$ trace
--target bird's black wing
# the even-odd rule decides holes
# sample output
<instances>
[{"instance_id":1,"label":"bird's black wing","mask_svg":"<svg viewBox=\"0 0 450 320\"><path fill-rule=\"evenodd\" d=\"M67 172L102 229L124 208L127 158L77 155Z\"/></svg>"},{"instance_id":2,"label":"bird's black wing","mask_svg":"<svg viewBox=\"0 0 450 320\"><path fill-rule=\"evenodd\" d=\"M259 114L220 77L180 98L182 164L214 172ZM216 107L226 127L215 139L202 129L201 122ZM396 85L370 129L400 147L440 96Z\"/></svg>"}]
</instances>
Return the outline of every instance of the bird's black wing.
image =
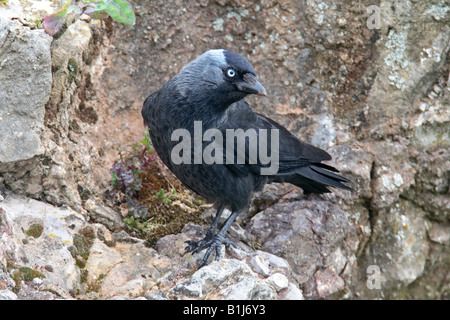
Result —
<instances>
[{"instance_id":1,"label":"bird's black wing","mask_svg":"<svg viewBox=\"0 0 450 320\"><path fill-rule=\"evenodd\" d=\"M226 137L226 130L242 129L246 133L255 132L256 135L249 134L245 136L245 161L238 162L238 149L237 138L234 142L234 163L225 162L230 170L237 175L262 174L261 169L266 168L271 164L262 163L258 155L255 164L255 157L250 157L250 146L261 146L261 143L266 143L267 156L271 155L273 145L278 151L277 172L268 176L268 182L288 182L297 185L309 193L320 193L329 192L326 186L331 186L346 189L351 189L342 183L350 181L334 173L338 170L321 162L331 160L331 156L323 150L303 142L292 134L285 128L271 119L254 112L245 101L241 100L229 108L227 112L227 119L219 128ZM274 137L274 145L271 139L271 130L278 130L278 142ZM230 156L230 150L224 144L224 155ZM263 130L268 140L264 141Z\"/></svg>"}]
</instances>

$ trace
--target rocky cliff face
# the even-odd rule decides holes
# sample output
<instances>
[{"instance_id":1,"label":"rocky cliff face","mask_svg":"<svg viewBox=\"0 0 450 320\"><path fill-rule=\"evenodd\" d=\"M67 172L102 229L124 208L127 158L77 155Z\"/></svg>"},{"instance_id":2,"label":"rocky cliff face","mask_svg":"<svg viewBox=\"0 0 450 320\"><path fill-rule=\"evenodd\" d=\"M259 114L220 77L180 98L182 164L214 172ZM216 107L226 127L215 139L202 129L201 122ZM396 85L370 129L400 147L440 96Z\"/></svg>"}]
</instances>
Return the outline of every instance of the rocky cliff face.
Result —
<instances>
[{"instance_id":1,"label":"rocky cliff face","mask_svg":"<svg viewBox=\"0 0 450 320\"><path fill-rule=\"evenodd\" d=\"M80 20L56 41L26 20L0 6L0 241L0 298L106 298L115 297L242 299L398 298L449 298L449 213L450 129L449 87L450 9L445 1L263 1L134 1L138 24L129 28L106 21L99 23ZM301 138L328 150L343 175L353 181L354 193L339 191L323 196L306 196L292 186L270 185L256 195L248 216L232 228L232 236L240 241L240 249L226 251L226 259L191 274L199 257L183 255L185 239L201 236L202 226L187 224L182 232L161 238L153 248L147 248L143 241L125 233L120 209L110 199L110 169L117 159L119 150L142 139L144 130L140 116L142 101L192 59L209 48L225 48L241 53L252 62L269 96L248 99L256 110L277 120Z\"/></svg>"}]
</instances>

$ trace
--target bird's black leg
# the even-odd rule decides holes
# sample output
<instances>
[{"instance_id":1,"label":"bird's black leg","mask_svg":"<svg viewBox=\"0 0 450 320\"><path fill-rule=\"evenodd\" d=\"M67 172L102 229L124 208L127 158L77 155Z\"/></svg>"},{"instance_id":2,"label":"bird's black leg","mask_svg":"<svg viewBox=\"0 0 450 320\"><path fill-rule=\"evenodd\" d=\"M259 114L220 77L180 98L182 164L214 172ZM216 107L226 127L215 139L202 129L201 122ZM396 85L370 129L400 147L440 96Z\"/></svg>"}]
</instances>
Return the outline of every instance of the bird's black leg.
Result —
<instances>
[{"instance_id":1,"label":"bird's black leg","mask_svg":"<svg viewBox=\"0 0 450 320\"><path fill-rule=\"evenodd\" d=\"M184 242L188 244L185 249L188 252L194 253L198 252L207 247L208 244L211 240L214 235L225 206L222 204L220 204L216 213L216 215L211 225L206 234L205 238L199 241L188 240Z\"/></svg>"},{"instance_id":2,"label":"bird's black leg","mask_svg":"<svg viewBox=\"0 0 450 320\"><path fill-rule=\"evenodd\" d=\"M217 227L222 214L225 207L223 204L220 204L219 208L209 230L208 229L208 234L210 231L214 231Z\"/></svg>"},{"instance_id":3,"label":"bird's black leg","mask_svg":"<svg viewBox=\"0 0 450 320\"><path fill-rule=\"evenodd\" d=\"M197 242L190 240L185 242L189 245L184 249L188 252L195 253L199 252L204 249L208 248L206 253L200 264L199 268L200 268L206 265L209 257L214 249L216 254L215 260L219 260L220 258L221 245L224 244L228 247L228 246L232 245L236 247L235 243L226 237L227 230L237 217L239 213L234 211L229 217L220 231L215 235L215 230L217 226L224 208L221 204L218 210L215 218L213 222L204 239Z\"/></svg>"},{"instance_id":4,"label":"bird's black leg","mask_svg":"<svg viewBox=\"0 0 450 320\"><path fill-rule=\"evenodd\" d=\"M227 238L225 236L228 229L238 215L238 212L234 211L227 220L221 230L217 234L213 236L212 240L207 247L209 247L202 260L198 268L200 268L206 265L211 254L214 249L216 253L215 260L219 260L220 258L221 245L224 244L227 246L231 245L236 246L236 244Z\"/></svg>"}]
</instances>

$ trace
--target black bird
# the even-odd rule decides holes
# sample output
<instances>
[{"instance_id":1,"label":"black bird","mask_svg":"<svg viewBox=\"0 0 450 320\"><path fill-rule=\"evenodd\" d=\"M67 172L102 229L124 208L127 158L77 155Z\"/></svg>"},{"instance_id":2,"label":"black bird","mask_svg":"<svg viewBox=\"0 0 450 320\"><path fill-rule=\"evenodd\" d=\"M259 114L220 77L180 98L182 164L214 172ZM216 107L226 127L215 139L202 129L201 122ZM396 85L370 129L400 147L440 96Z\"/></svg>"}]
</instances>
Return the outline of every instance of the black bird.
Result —
<instances>
[{"instance_id":1,"label":"black bird","mask_svg":"<svg viewBox=\"0 0 450 320\"><path fill-rule=\"evenodd\" d=\"M142 110L144 124L148 126L152 144L163 162L185 186L209 201L216 203L218 208L216 216L205 238L199 242L187 241L186 251L194 253L208 249L199 267L206 265L210 255L215 249L217 261L220 256L221 245L235 245L226 236L227 230L238 215L248 208L253 192L262 189L265 183L278 182L288 182L302 188L305 193L323 193L330 192L328 186L352 190L342 183L350 181L334 173L339 171L321 162L331 160L331 156L325 151L301 141L278 123L254 111L244 99L248 94L266 95L266 91L257 80L255 71L250 63L243 57L233 52L220 49L206 52L185 66L181 71L145 100ZM254 130L256 136L246 136L244 157L238 162L238 147L232 155L233 161L213 162L199 161L199 156L212 141L221 142L217 137L205 139L196 147L192 137L196 135L195 122L201 125L202 133L209 129L215 129L225 137L228 129ZM277 172L268 175L261 172L269 166L260 159L251 159L250 150L262 137L262 131L273 130L278 131L277 150L272 149L270 134L266 133L268 153L278 151L276 162ZM215 232L224 207L229 208L232 212L220 231ZM179 150L181 135L171 136L177 128L179 133L191 136L185 141L190 148ZM223 158L230 154L226 142L223 147ZM216 155L220 159L219 149L215 149ZM174 159L174 154L186 161ZM237 147L237 142L233 139L232 144ZM177 152L171 153L177 145Z\"/></svg>"}]
</instances>

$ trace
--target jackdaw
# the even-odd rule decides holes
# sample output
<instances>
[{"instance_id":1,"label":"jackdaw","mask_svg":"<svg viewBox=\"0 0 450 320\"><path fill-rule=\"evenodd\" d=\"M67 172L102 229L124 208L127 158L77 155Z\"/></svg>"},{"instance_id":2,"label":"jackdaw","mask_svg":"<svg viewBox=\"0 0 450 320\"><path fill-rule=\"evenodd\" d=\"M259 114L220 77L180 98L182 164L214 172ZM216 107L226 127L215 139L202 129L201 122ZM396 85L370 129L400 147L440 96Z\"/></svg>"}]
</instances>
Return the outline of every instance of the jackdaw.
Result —
<instances>
[{"instance_id":1,"label":"jackdaw","mask_svg":"<svg viewBox=\"0 0 450 320\"><path fill-rule=\"evenodd\" d=\"M207 200L216 204L218 209L215 218L204 239L199 241L187 241L186 252L196 253L207 248L199 267L206 265L213 250L217 261L220 257L221 245L236 245L226 237L227 230L238 215L248 208L253 192L262 189L265 183L279 182L287 182L300 187L307 193L323 193L330 192L328 186L352 190L342 183L350 181L336 174L338 170L321 162L331 160L331 156L323 150L303 142L275 121L253 111L244 98L250 94L266 96L266 90L257 80L255 70L245 58L231 51L220 49L215 49L206 52L185 66L181 71L145 100L142 110L144 124L148 126L151 140L156 151L163 162L184 185ZM224 208L229 208L232 212L218 233L216 229ZM244 133L244 143L238 141L238 135L234 135L232 141L226 141L227 133L240 131ZM258 152L264 149L272 156L273 163L269 163ZM265 173L275 162L276 172ZM206 153L216 160L202 158Z\"/></svg>"}]
</instances>

